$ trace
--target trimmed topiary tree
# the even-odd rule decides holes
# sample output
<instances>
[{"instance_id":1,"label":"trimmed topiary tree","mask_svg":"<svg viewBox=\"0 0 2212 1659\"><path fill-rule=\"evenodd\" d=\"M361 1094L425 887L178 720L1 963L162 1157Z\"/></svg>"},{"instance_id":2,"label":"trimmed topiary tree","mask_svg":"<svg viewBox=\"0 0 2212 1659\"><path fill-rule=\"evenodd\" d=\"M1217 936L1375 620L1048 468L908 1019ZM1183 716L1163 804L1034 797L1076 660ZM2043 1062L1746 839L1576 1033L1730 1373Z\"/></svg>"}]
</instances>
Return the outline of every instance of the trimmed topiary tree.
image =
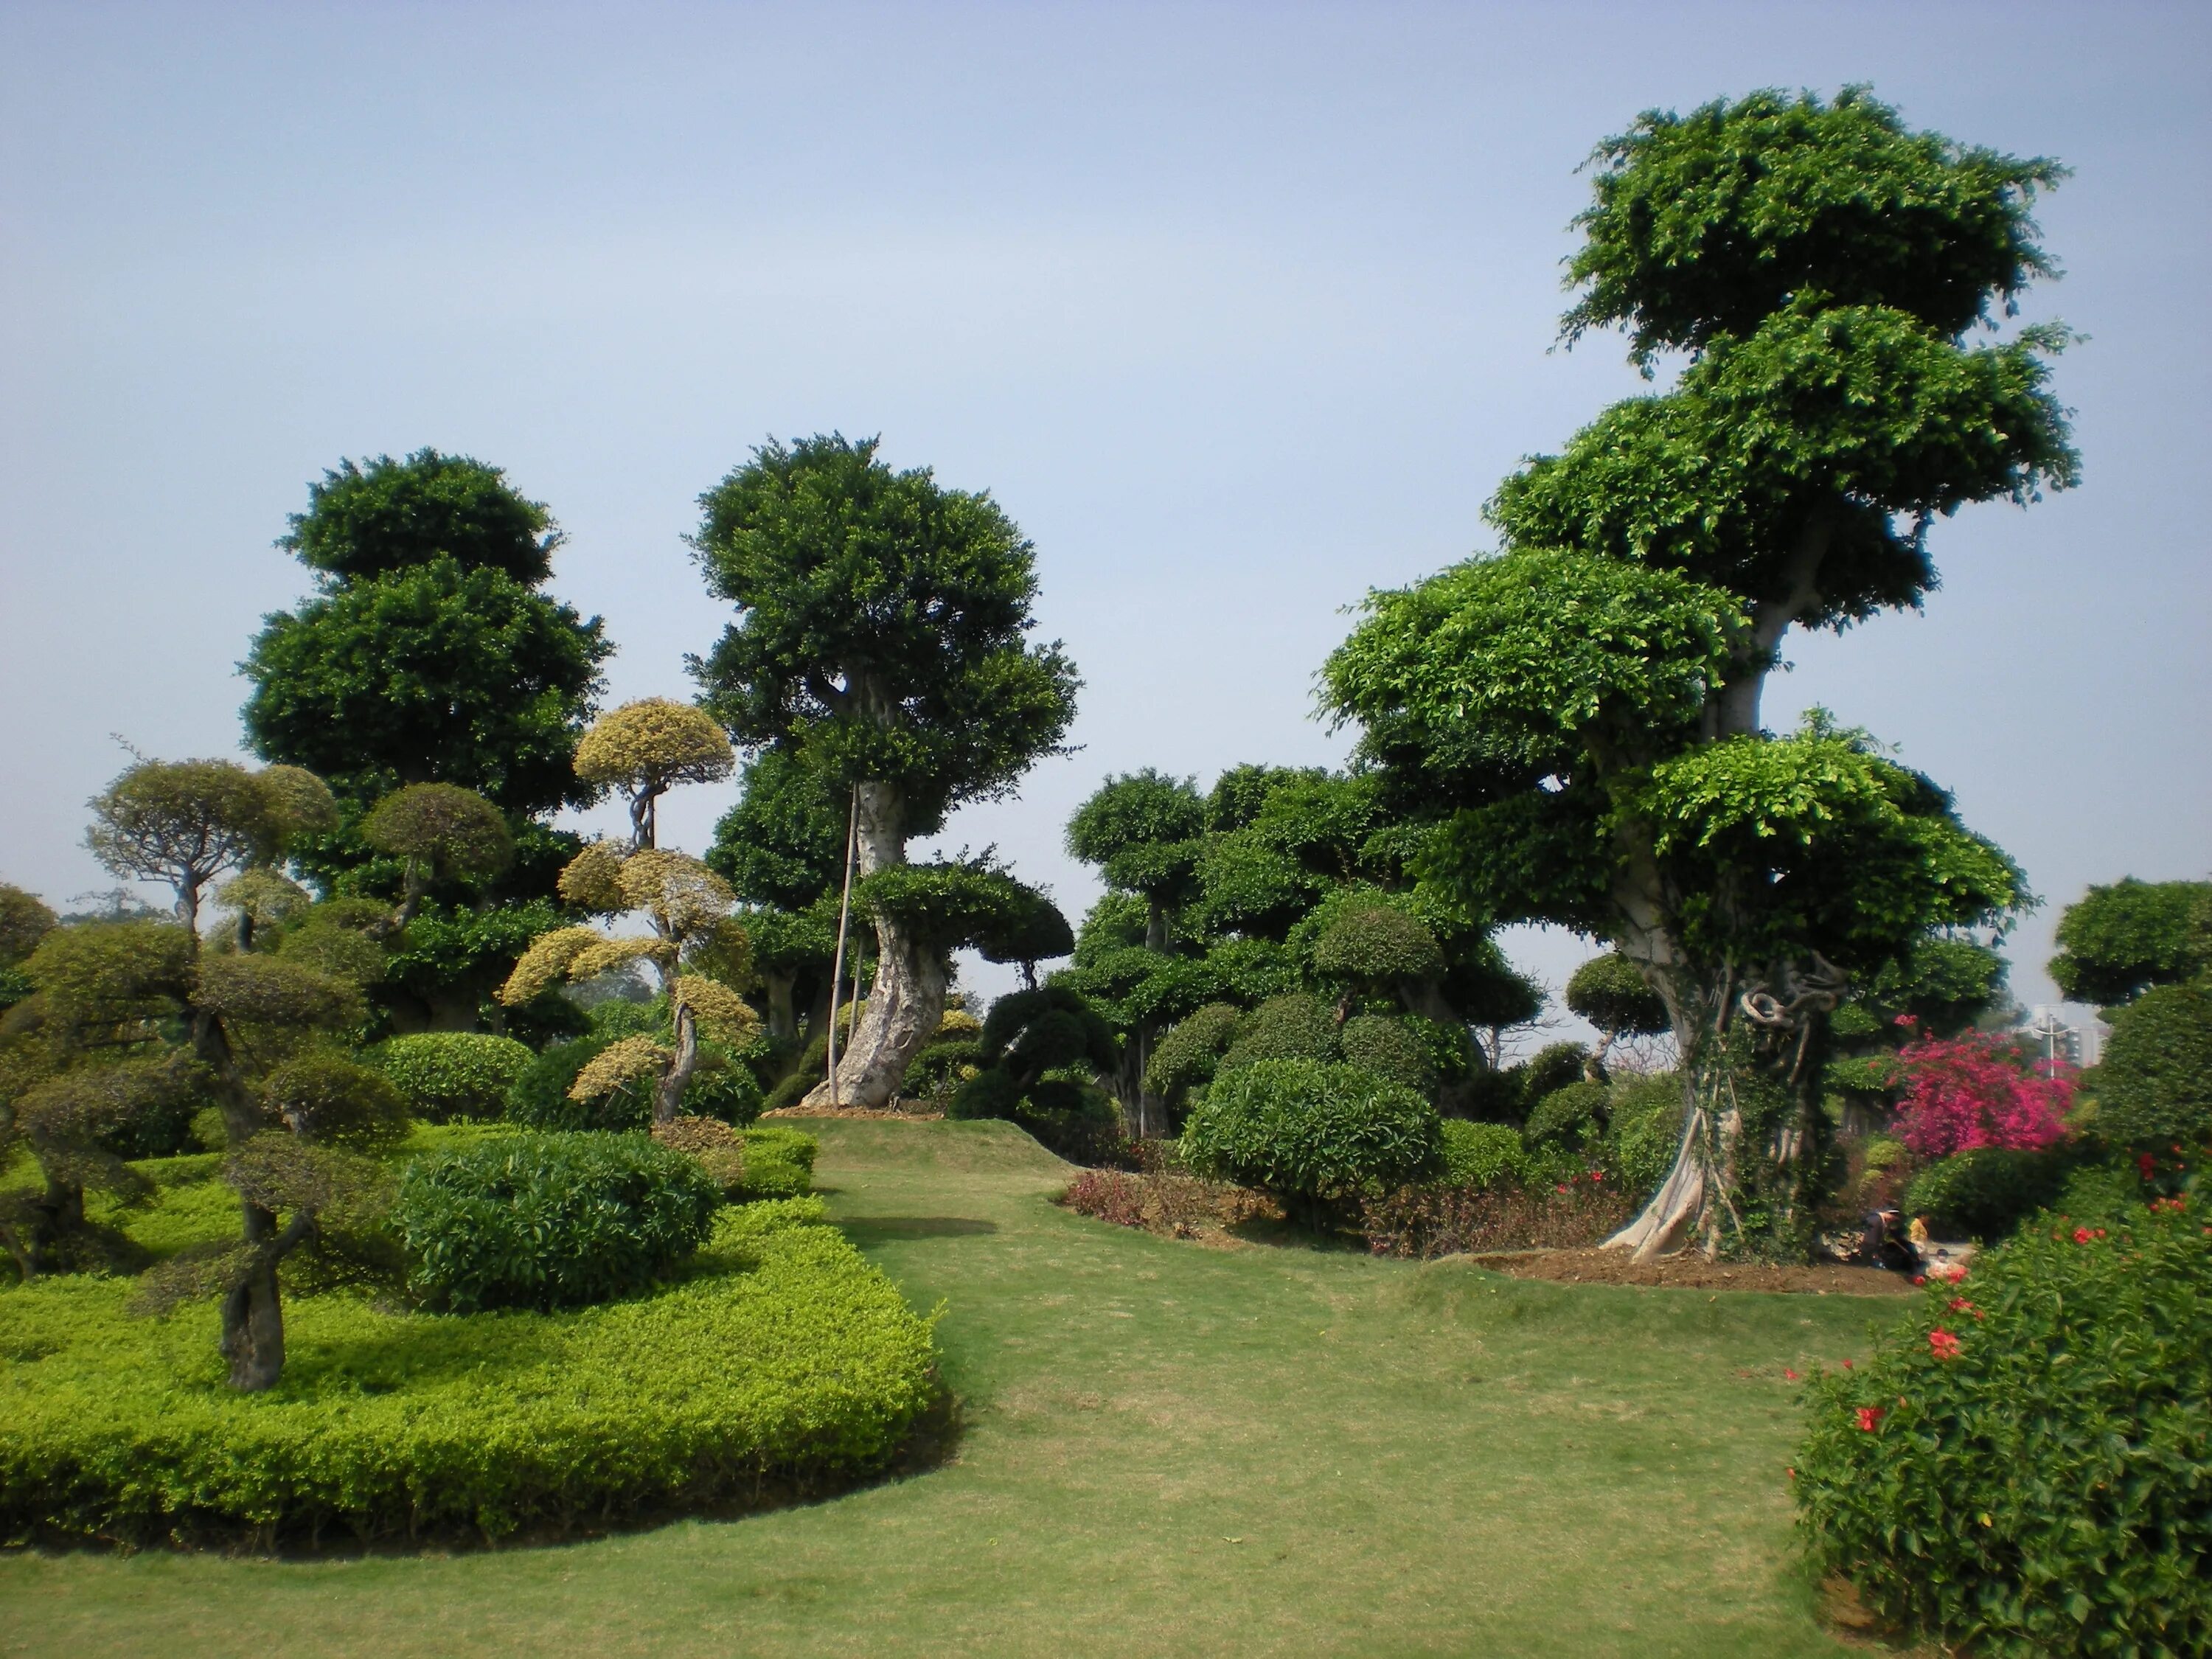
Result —
<instances>
[{"instance_id":1,"label":"trimmed topiary tree","mask_svg":"<svg viewBox=\"0 0 2212 1659\"><path fill-rule=\"evenodd\" d=\"M2096 1133L2115 1146L2162 1153L2175 1146L2200 1152L2212 1139L2212 989L2201 982L2154 988L2118 1012L2095 1077Z\"/></svg>"},{"instance_id":2,"label":"trimmed topiary tree","mask_svg":"<svg viewBox=\"0 0 2212 1659\"><path fill-rule=\"evenodd\" d=\"M1281 1200L1295 1217L1314 1225L1324 1225L1346 1202L1433 1175L1442 1165L1440 1121L1432 1106L1417 1093L1349 1065L1291 1058L1261 1060L1218 1076L1186 1124L1179 1144L1188 1165L1199 1175L1264 1188Z\"/></svg>"}]
</instances>

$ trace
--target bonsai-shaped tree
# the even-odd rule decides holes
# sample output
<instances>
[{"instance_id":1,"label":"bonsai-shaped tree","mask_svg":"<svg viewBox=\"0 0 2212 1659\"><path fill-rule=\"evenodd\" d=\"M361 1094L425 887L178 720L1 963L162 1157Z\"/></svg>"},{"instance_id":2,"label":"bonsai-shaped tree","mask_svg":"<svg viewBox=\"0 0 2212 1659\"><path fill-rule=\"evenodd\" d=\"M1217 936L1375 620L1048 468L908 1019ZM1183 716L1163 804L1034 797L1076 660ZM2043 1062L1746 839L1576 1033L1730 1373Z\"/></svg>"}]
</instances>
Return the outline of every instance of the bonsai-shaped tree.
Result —
<instances>
[{"instance_id":1,"label":"bonsai-shaped tree","mask_svg":"<svg viewBox=\"0 0 2212 1659\"><path fill-rule=\"evenodd\" d=\"M678 852L656 850L623 852L605 842L593 842L562 872L562 897L586 913L611 915L641 911L652 929L647 935L612 939L589 927L567 927L539 936L525 952L497 995L510 1006L528 1002L562 980L580 982L634 961L649 964L668 1003L670 1042L646 1035L624 1038L603 1050L580 1073L571 1088L572 1098L587 1101L640 1079L651 1082L654 1125L671 1123L697 1066L702 1031L728 1048L742 1047L758 1030L758 1016L720 977L743 979L750 965L744 930L731 917L735 898L726 884L700 860Z\"/></svg>"},{"instance_id":2,"label":"bonsai-shaped tree","mask_svg":"<svg viewBox=\"0 0 2212 1659\"><path fill-rule=\"evenodd\" d=\"M2183 983L2212 970L2212 882L2145 883L2130 878L2109 886L2095 885L2062 914L2056 936L2060 951L2048 964L2052 977L2067 997L2113 1006L2128 1003L2154 986Z\"/></svg>"},{"instance_id":3,"label":"bonsai-shaped tree","mask_svg":"<svg viewBox=\"0 0 2212 1659\"><path fill-rule=\"evenodd\" d=\"M694 540L710 590L739 612L708 658L693 663L709 709L741 745L783 750L847 806L857 832L857 866L863 879L906 862L908 837L933 831L957 805L1006 795L1038 757L1054 752L1073 716L1076 675L1057 647L1026 644L1036 586L1032 547L989 496L941 489L925 468L896 472L877 458L877 444L833 435L765 446L702 498L705 518ZM932 951L907 935L898 908L876 912L876 981L837 1071L811 1098L878 1106L893 1097L910 1060L939 1028L945 987Z\"/></svg>"},{"instance_id":4,"label":"bonsai-shaped tree","mask_svg":"<svg viewBox=\"0 0 2212 1659\"><path fill-rule=\"evenodd\" d=\"M1607 1081L1607 1060L1621 1036L1657 1036L1672 1030L1668 1008L1636 964L1616 951L1596 956L1581 964L1569 979L1565 994L1568 1008L1598 1030L1600 1041L1584 1060L1584 1080L1598 1084Z\"/></svg>"},{"instance_id":5,"label":"bonsai-shaped tree","mask_svg":"<svg viewBox=\"0 0 2212 1659\"><path fill-rule=\"evenodd\" d=\"M179 922L196 935L202 901L209 884L223 873L269 861L296 837L326 830L337 821L336 803L318 778L294 766L271 766L255 771L226 760L141 761L129 768L89 804L94 818L86 837L88 848L104 866L120 878L160 881L173 887Z\"/></svg>"},{"instance_id":6,"label":"bonsai-shaped tree","mask_svg":"<svg viewBox=\"0 0 2212 1659\"><path fill-rule=\"evenodd\" d=\"M24 965L38 994L10 1012L11 1023L32 1027L44 1076L18 1103L33 1120L33 1147L45 1140L51 1201L58 1171L78 1189L48 1213L79 1217L85 1180L128 1188L113 1167L85 1158L101 1132L185 1091L212 1095L221 1110L228 1146L223 1176L240 1195L241 1237L233 1246L182 1256L163 1268L149 1292L157 1302L210 1291L222 1299L222 1344L234 1388L265 1389L281 1375L285 1352L277 1266L304 1243L334 1241L371 1200L381 1177L345 1145L394 1133L401 1109L388 1087L365 1069L313 1051L319 1039L358 1026L365 1012L356 985L266 954L208 952L194 927L201 890L223 868L283 854L289 837L323 823L327 795L290 768L256 775L223 763L140 763L95 802L92 845L119 872L170 882L182 926L142 921L82 924L48 933Z\"/></svg>"},{"instance_id":7,"label":"bonsai-shaped tree","mask_svg":"<svg viewBox=\"0 0 2212 1659\"><path fill-rule=\"evenodd\" d=\"M1046 892L1016 882L1012 914L1000 925L976 939L975 947L986 961L1020 966L1024 990L1037 988L1037 963L1069 956L1074 949L1074 934L1067 921Z\"/></svg>"},{"instance_id":8,"label":"bonsai-shaped tree","mask_svg":"<svg viewBox=\"0 0 2212 1659\"><path fill-rule=\"evenodd\" d=\"M512 861L515 847L507 821L495 806L474 791L449 784L416 784L400 788L380 801L362 823L362 835L368 845L403 860L405 872L402 899L391 924L401 929L414 919L432 880L482 881L499 873Z\"/></svg>"},{"instance_id":9,"label":"bonsai-shaped tree","mask_svg":"<svg viewBox=\"0 0 2212 1659\"><path fill-rule=\"evenodd\" d=\"M717 781L732 775L736 759L727 738L710 717L696 707L653 697L627 703L595 720L578 744L574 763L577 775L588 783L617 788L628 800L634 850L650 850L656 845L656 803L669 787L678 783Z\"/></svg>"},{"instance_id":10,"label":"bonsai-shaped tree","mask_svg":"<svg viewBox=\"0 0 2212 1659\"><path fill-rule=\"evenodd\" d=\"M1816 1099L1824 1021L1850 986L1938 927L2001 922L2024 892L2011 861L1957 823L1948 794L1823 718L1788 738L1762 731L1759 695L1790 626L1835 628L1918 601L1932 586L1928 526L1965 504L2070 485L2077 467L2046 363L2068 337L2057 327L2027 328L2005 343L1967 343L2047 267L2029 210L2061 170L1906 129L1895 112L1856 88L1833 100L1764 92L1681 116L1653 112L1598 149L1566 336L1619 324L1647 371L1661 350L1686 354L1672 390L1615 404L1565 447L1508 479L1487 509L1505 548L1401 592L1380 593L1324 671L1330 706L1364 727L1364 754L1401 800L1450 814L1418 860L1425 874L1497 921L1551 921L1613 942L1662 998L1685 1060L1688 1110L1674 1170L1643 1214L1612 1242L1649 1255L1694 1232L1709 1249L1795 1249L1809 1238L1826 1125Z\"/></svg>"}]
</instances>

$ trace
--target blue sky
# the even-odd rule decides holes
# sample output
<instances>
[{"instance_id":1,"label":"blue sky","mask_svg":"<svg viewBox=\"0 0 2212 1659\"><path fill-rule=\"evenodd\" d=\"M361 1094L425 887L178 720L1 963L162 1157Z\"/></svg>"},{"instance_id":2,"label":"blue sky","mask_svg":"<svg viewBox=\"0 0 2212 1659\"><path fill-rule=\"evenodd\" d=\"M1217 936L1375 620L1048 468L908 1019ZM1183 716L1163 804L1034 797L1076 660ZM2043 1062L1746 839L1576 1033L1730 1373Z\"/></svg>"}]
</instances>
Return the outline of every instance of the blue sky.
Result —
<instances>
[{"instance_id":1,"label":"blue sky","mask_svg":"<svg viewBox=\"0 0 2212 1659\"><path fill-rule=\"evenodd\" d=\"M2083 486L2031 509L1972 508L1935 532L1943 584L1925 611L1785 647L1795 670L1769 694L1770 725L1817 701L1895 743L2023 863L2049 905L2019 930L2015 988L2037 1001L2056 911L2091 881L2206 875L2212 606L2200 489L2211 355L2199 319L2207 259L2208 10L2155 5L512 7L479 4L154 8L0 4L0 875L61 900L108 883L81 848L84 800L124 763L112 732L157 756L233 752L244 687L234 670L263 613L297 601L305 574L269 544L336 459L433 445L501 464L569 531L553 585L618 641L610 697L689 694L681 663L723 625L682 544L699 495L768 434L881 433L887 458L996 495L1038 545L1042 635L1063 639L1086 679L1073 757L1041 765L1018 799L963 813L945 842L998 848L1079 913L1096 886L1059 848L1066 814L1106 773L1149 764L1207 780L1229 763L1332 762L1344 744L1312 719L1312 674L1369 586L1403 584L1487 544L1477 511L1502 474L1638 386L1613 338L1553 350L1582 158L1638 112L1770 86L1871 84L1916 124L2075 168L2040 215L2065 276L2029 301L2091 337L2058 369L2086 460ZM697 788L666 804L663 841L700 848L728 791ZM1515 955L1556 984L1586 951L1576 940L1516 934Z\"/></svg>"}]
</instances>

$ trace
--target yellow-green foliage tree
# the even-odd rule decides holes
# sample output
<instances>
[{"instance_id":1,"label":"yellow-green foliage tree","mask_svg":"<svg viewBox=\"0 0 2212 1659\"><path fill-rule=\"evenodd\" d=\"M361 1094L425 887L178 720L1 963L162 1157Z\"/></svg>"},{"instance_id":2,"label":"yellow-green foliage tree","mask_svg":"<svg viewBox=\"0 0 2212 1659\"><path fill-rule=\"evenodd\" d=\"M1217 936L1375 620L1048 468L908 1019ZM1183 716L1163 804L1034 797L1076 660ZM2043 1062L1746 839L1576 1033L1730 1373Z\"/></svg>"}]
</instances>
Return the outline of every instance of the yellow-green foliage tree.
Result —
<instances>
[{"instance_id":1,"label":"yellow-green foliage tree","mask_svg":"<svg viewBox=\"0 0 2212 1659\"><path fill-rule=\"evenodd\" d=\"M749 945L744 929L731 915L736 898L726 883L699 860L684 854L653 849L623 852L605 842L588 845L561 873L560 891L566 902L588 913L611 916L641 911L652 928L648 934L617 939L582 926L562 928L539 937L520 959L498 996L511 1006L526 1003L561 981L580 982L628 963L644 962L653 970L670 1007L670 1041L639 1035L612 1044L585 1067L571 1087L572 1098L589 1100L636 1079L651 1079L655 1125L671 1122L697 1065L702 1033L730 1048L744 1046L759 1030L758 1016L726 981L743 981L749 970Z\"/></svg>"},{"instance_id":2,"label":"yellow-green foliage tree","mask_svg":"<svg viewBox=\"0 0 2212 1659\"><path fill-rule=\"evenodd\" d=\"M574 763L577 776L588 784L619 790L629 804L633 850L650 850L656 846L658 799L676 783L717 781L730 776L735 767L734 750L721 728L700 708L665 699L649 698L627 703L597 720L578 744Z\"/></svg>"}]
</instances>

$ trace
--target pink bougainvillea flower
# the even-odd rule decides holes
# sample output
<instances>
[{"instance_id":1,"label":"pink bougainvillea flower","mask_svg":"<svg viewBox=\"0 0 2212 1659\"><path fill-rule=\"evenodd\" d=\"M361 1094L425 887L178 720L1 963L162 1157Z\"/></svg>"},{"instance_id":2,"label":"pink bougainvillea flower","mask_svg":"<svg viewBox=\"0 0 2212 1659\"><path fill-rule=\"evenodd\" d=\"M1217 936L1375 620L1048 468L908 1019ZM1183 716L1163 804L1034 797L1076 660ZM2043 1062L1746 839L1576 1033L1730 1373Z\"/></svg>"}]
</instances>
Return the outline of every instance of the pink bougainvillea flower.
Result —
<instances>
[{"instance_id":1,"label":"pink bougainvillea flower","mask_svg":"<svg viewBox=\"0 0 2212 1659\"><path fill-rule=\"evenodd\" d=\"M1972 1033L1953 1039L1919 1038L1907 1043L1895 1057L1905 1083L1898 1121L1899 1136L1911 1151L1930 1159L1986 1146L2041 1151L2064 1138L2063 1115L2071 1104L2074 1085L2072 1067L2042 1075L2047 1066L2023 1070L2014 1050L1989 1034Z\"/></svg>"},{"instance_id":2,"label":"pink bougainvillea flower","mask_svg":"<svg viewBox=\"0 0 2212 1659\"><path fill-rule=\"evenodd\" d=\"M1863 1431L1873 1432L1884 1414L1884 1408L1871 1407L1859 1407L1856 1413L1857 1427Z\"/></svg>"},{"instance_id":3,"label":"pink bougainvillea flower","mask_svg":"<svg viewBox=\"0 0 2212 1659\"><path fill-rule=\"evenodd\" d=\"M1929 1340L1930 1349L1937 1358L1946 1360L1957 1358L1961 1351L1961 1346L1957 1335L1940 1327L1929 1333Z\"/></svg>"}]
</instances>

